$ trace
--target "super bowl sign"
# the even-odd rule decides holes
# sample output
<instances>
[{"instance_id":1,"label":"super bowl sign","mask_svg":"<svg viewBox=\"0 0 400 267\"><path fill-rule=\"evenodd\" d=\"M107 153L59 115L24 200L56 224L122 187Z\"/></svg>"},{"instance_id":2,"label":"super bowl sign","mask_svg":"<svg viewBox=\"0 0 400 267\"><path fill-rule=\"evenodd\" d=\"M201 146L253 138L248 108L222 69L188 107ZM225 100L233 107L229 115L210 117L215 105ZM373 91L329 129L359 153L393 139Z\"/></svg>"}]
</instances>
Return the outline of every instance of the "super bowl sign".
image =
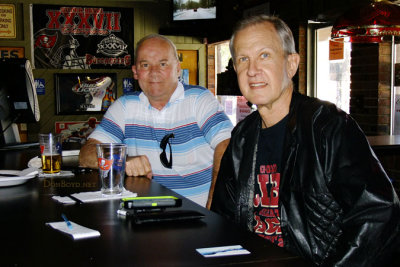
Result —
<instances>
[{"instance_id":1,"label":"super bowl sign","mask_svg":"<svg viewBox=\"0 0 400 267\"><path fill-rule=\"evenodd\" d=\"M87 69L130 68L133 54L133 9L129 8L119 8L68 6L42 5L32 5L33 23L33 33L34 63L36 68L75 69Z\"/></svg>"}]
</instances>

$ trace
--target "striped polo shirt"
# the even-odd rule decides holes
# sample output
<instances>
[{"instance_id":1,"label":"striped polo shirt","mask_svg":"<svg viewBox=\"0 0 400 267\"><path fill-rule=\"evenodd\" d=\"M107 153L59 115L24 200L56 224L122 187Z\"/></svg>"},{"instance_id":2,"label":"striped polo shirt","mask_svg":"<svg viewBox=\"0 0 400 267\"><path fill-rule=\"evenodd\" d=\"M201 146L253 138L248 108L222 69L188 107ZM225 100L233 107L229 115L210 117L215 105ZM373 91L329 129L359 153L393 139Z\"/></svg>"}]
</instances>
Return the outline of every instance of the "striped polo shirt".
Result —
<instances>
[{"instance_id":1,"label":"striped polo shirt","mask_svg":"<svg viewBox=\"0 0 400 267\"><path fill-rule=\"evenodd\" d=\"M206 88L178 83L177 87L166 106L160 111L151 106L146 96L141 92L135 92L118 98L107 111L103 119L89 138L93 138L103 142L115 142L128 144L128 156L145 155L149 158L153 173L153 179L163 185L205 207L207 199L212 175L214 149L221 141L230 138L233 126L215 96ZM160 161L161 148L160 143L163 137L172 132L175 137L169 139L172 149L172 156L173 160L172 169L165 168ZM167 146L166 153L169 159L169 147Z\"/></svg>"}]
</instances>

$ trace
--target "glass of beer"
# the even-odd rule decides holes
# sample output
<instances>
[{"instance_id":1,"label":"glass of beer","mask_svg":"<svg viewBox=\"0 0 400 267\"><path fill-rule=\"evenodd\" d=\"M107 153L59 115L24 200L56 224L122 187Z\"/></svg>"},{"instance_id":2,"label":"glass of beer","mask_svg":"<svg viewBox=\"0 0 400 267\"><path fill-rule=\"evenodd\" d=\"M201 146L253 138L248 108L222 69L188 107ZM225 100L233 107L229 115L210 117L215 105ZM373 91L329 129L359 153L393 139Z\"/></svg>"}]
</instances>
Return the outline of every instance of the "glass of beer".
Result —
<instances>
[{"instance_id":1,"label":"glass of beer","mask_svg":"<svg viewBox=\"0 0 400 267\"><path fill-rule=\"evenodd\" d=\"M50 133L48 134L39 134L39 141L41 154L42 164L42 172L47 173L53 174L54 173L59 173L61 169L62 157L62 134L54 134Z\"/></svg>"}]
</instances>

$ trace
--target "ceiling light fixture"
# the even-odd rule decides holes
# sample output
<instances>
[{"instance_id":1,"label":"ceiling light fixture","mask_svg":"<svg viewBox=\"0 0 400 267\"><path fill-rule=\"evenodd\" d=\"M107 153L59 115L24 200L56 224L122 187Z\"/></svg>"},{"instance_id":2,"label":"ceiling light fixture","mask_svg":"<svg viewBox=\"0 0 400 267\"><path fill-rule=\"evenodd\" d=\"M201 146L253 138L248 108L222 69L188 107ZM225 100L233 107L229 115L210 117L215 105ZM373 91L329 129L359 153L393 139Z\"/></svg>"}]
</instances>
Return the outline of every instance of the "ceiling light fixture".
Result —
<instances>
[{"instance_id":1,"label":"ceiling light fixture","mask_svg":"<svg viewBox=\"0 0 400 267\"><path fill-rule=\"evenodd\" d=\"M345 40L354 43L370 43L391 42L393 37L400 38L400 6L387 0L376 0L371 3L357 6L349 10L337 19L332 29L331 36L332 40L339 38L345 38Z\"/></svg>"}]
</instances>

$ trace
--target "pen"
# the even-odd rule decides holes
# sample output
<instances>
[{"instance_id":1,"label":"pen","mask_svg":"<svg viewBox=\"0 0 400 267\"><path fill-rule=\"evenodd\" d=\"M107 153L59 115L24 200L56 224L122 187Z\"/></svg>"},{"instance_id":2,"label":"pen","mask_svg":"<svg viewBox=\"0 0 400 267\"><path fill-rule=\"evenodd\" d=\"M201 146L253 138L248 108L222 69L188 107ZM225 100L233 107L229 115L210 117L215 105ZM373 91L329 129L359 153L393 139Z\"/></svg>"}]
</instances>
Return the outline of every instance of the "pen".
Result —
<instances>
[{"instance_id":1,"label":"pen","mask_svg":"<svg viewBox=\"0 0 400 267\"><path fill-rule=\"evenodd\" d=\"M75 201L75 202L79 204L83 204L83 200L82 202L81 200L77 198L72 195L68 195L68 197Z\"/></svg>"},{"instance_id":2,"label":"pen","mask_svg":"<svg viewBox=\"0 0 400 267\"><path fill-rule=\"evenodd\" d=\"M73 227L71 223L67 218L65 215L66 214L61 214L62 219L63 218L69 229L72 229Z\"/></svg>"}]
</instances>

